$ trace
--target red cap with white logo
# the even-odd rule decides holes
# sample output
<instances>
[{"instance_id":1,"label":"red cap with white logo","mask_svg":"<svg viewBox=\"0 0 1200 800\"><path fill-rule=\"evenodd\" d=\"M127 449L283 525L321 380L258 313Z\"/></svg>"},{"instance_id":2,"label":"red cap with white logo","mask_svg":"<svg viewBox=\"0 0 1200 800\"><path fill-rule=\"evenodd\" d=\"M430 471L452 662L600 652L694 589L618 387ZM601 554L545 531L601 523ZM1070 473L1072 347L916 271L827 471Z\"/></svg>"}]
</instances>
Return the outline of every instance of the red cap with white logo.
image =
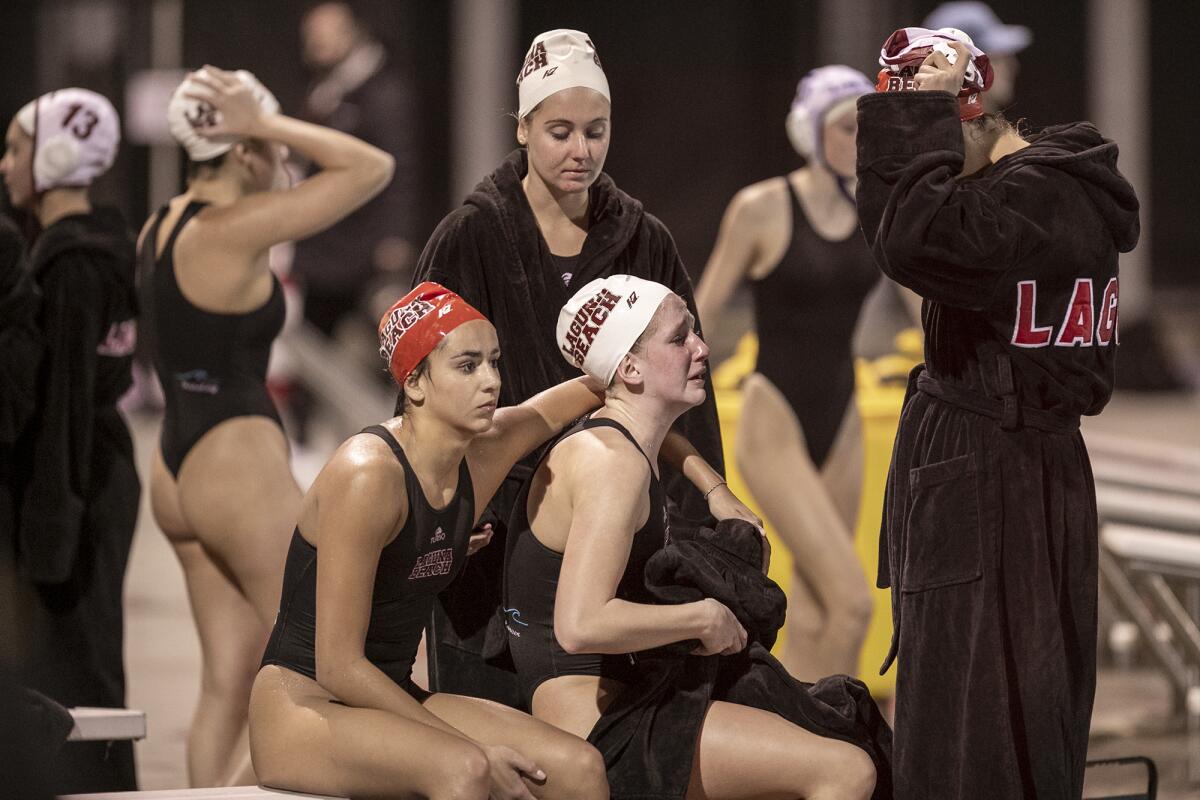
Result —
<instances>
[{"instance_id":1,"label":"red cap with white logo","mask_svg":"<svg viewBox=\"0 0 1200 800\"><path fill-rule=\"evenodd\" d=\"M977 47L965 32L952 28L933 30L917 27L909 27L895 30L881 48L879 62L884 68L878 73L876 92L916 91L915 76L923 61L933 52L941 52L953 66L958 56L949 43L956 41L966 46L970 58L958 96L961 122L973 119L983 114L981 94L991 88L993 72L987 55Z\"/></svg>"},{"instance_id":2,"label":"red cap with white logo","mask_svg":"<svg viewBox=\"0 0 1200 800\"><path fill-rule=\"evenodd\" d=\"M455 293L437 283L425 281L421 283L397 301L381 318L378 328L381 356L388 364L389 372L400 387L416 367L427 356L458 326L474 320L486 320L485 316Z\"/></svg>"}]
</instances>

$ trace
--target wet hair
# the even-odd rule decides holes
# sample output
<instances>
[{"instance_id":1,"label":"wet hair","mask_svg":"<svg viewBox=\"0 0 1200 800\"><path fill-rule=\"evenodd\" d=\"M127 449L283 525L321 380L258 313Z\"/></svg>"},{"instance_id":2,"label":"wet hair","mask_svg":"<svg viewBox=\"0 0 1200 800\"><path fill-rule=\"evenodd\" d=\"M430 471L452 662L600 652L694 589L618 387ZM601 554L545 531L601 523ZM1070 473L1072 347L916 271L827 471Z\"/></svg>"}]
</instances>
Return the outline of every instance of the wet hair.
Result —
<instances>
[{"instance_id":1,"label":"wet hair","mask_svg":"<svg viewBox=\"0 0 1200 800\"><path fill-rule=\"evenodd\" d=\"M406 411L406 397L403 385L399 385L395 407L393 413L394 416L402 416ZM429 357L425 356L410 373L412 377L420 378L428 372L429 368Z\"/></svg>"},{"instance_id":2,"label":"wet hair","mask_svg":"<svg viewBox=\"0 0 1200 800\"><path fill-rule=\"evenodd\" d=\"M201 161L195 161L187 157L186 151L183 151L185 159L187 160L187 178L190 180L196 178L202 170L217 170L222 166L226 158L228 151L209 159Z\"/></svg>"},{"instance_id":3,"label":"wet hair","mask_svg":"<svg viewBox=\"0 0 1200 800\"><path fill-rule=\"evenodd\" d=\"M510 112L508 116L509 116L519 123L524 123L526 127L530 127L532 118L542 107L545 101L543 101L534 106L524 117L519 117L517 111ZM527 143L519 146L527 147Z\"/></svg>"},{"instance_id":4,"label":"wet hair","mask_svg":"<svg viewBox=\"0 0 1200 800\"><path fill-rule=\"evenodd\" d=\"M1023 120L1020 120L1015 124L1007 119L1003 112L987 112L964 123L970 133L976 137L988 134L1002 134L1007 132L1020 133L1019 128Z\"/></svg>"},{"instance_id":5,"label":"wet hair","mask_svg":"<svg viewBox=\"0 0 1200 800\"><path fill-rule=\"evenodd\" d=\"M226 151L212 158L200 161L196 161L189 158L184 150L184 156L187 161L187 177L190 181L195 178L203 171L216 171L224 165L231 150ZM270 143L267 139L247 138L240 141L249 150L259 155L269 155Z\"/></svg>"}]
</instances>

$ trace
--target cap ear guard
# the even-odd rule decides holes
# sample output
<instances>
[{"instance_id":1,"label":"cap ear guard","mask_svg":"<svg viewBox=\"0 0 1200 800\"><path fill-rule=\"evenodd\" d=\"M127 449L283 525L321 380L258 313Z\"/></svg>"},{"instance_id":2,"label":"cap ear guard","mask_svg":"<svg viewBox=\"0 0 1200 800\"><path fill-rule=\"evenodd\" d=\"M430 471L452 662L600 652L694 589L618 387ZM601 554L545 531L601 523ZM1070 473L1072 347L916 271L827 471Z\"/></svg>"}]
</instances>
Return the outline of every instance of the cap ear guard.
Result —
<instances>
[{"instance_id":1,"label":"cap ear guard","mask_svg":"<svg viewBox=\"0 0 1200 800\"><path fill-rule=\"evenodd\" d=\"M812 158L814 154L815 143L813 139L814 127L812 123L809 111L806 107L797 105L791 109L786 119L786 129L790 142L798 154L806 158Z\"/></svg>"},{"instance_id":2,"label":"cap ear guard","mask_svg":"<svg viewBox=\"0 0 1200 800\"><path fill-rule=\"evenodd\" d=\"M53 134L40 141L33 160L33 170L39 185L45 187L58 186L80 166L81 148L76 137L64 130Z\"/></svg>"}]
</instances>

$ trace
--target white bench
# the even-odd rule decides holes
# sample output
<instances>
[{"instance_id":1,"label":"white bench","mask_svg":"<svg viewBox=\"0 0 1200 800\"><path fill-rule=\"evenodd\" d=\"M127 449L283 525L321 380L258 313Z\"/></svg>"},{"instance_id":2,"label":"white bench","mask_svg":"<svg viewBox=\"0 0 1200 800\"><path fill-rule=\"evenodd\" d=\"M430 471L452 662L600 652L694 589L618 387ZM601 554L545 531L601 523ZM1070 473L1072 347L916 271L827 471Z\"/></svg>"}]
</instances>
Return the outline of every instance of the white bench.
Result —
<instances>
[{"instance_id":1,"label":"white bench","mask_svg":"<svg viewBox=\"0 0 1200 800\"><path fill-rule=\"evenodd\" d=\"M257 786L186 789L68 795L60 796L58 800L262 800L266 798L274 798L278 800L295 799L322 800L341 800L330 796L308 794L269 789Z\"/></svg>"},{"instance_id":2,"label":"white bench","mask_svg":"<svg viewBox=\"0 0 1200 800\"><path fill-rule=\"evenodd\" d=\"M145 712L138 710L106 708L77 707L68 709L75 723L66 741L93 741L138 740L145 738L147 732Z\"/></svg>"},{"instance_id":3,"label":"white bench","mask_svg":"<svg viewBox=\"0 0 1200 800\"><path fill-rule=\"evenodd\" d=\"M1195 534L1200 534L1200 498L1169 493L1098 484L1096 489L1098 518L1102 526L1107 523L1116 523Z\"/></svg>"}]
</instances>

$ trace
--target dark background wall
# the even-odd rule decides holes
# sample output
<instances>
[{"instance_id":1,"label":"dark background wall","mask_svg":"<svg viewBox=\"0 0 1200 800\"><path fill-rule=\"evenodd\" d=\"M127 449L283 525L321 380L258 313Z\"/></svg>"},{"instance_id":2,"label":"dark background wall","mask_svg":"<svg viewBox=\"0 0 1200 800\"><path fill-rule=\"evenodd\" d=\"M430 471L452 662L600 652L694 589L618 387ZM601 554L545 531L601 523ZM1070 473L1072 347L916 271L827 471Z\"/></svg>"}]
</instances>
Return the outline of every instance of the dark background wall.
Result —
<instances>
[{"instance_id":1,"label":"dark background wall","mask_svg":"<svg viewBox=\"0 0 1200 800\"><path fill-rule=\"evenodd\" d=\"M525 0L520 3L518 55L537 32L558 26L585 29L597 44L614 94L614 139L607 167L617 182L668 224L690 269L697 276L708 255L722 211L737 188L799 165L784 136L783 121L800 75L818 64L819 3L813 1L657 0ZM1190 154L1199 119L1189 72L1174 65L1192 44L1186 37L1200 27L1200 3L1151 3L1149 7L1152 45L1151 115L1153 280L1157 286L1200 285L1200 191L1200 160ZM114 56L103 64L78 64L71 51L49 46L60 33L44 28L57 10L77 0L7 0L0 64L0 116L7 121L21 104L45 89L39 76L51 75L110 94L120 111L124 78L149 64L149 0L115 0L120 36ZM188 67L208 62L254 70L290 110L297 109L308 79L299 55L298 26L304 0L184 0L184 57ZM416 76L423 106L417 125L422 137L425 193L422 226L427 231L459 198L449 197L449 101L450 3L430 0L380 0L355 3L363 17ZM1087 0L996 0L992 4L1004 21L1029 25L1035 42L1022 55L1016 102L1008 114L1034 130L1046 124L1087 118L1087 82L1106 78L1087 74ZM139 220L145 216L146 153L129 145L97 192ZM879 0L867 29L917 24L938 0ZM1121 70L1121 51L1108 54L1106 70ZM516 62L494 67L515 76ZM875 64L851 64L873 76Z\"/></svg>"}]
</instances>

